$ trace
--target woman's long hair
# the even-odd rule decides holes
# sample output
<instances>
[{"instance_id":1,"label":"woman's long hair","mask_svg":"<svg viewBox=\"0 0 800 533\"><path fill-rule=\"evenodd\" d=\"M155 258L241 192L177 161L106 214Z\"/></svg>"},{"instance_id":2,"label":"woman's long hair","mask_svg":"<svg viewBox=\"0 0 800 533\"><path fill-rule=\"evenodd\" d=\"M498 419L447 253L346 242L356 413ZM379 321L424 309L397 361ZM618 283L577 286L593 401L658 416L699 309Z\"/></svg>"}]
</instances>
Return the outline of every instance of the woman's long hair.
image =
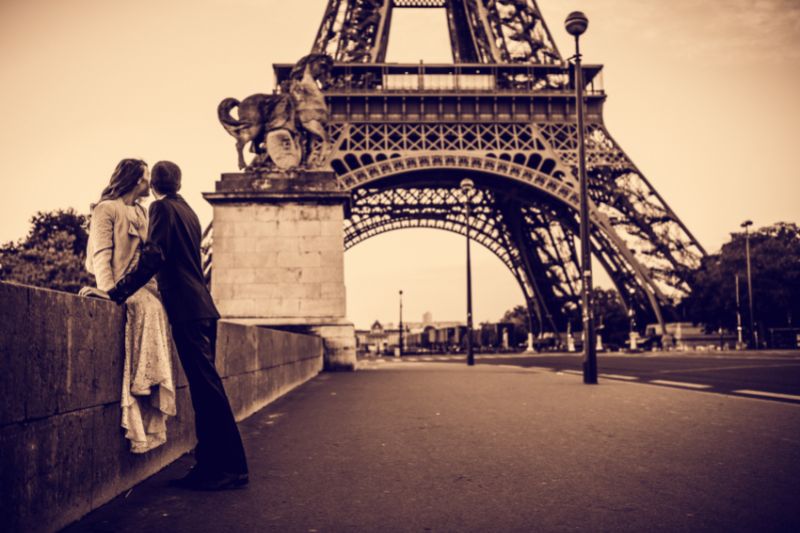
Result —
<instances>
[{"instance_id":1,"label":"woman's long hair","mask_svg":"<svg viewBox=\"0 0 800 533\"><path fill-rule=\"evenodd\" d=\"M144 160L127 158L121 160L116 167L112 175L108 185L102 192L99 202L120 198L132 190L139 182L144 174L147 164ZM92 204L89 208L93 210L96 204Z\"/></svg>"}]
</instances>

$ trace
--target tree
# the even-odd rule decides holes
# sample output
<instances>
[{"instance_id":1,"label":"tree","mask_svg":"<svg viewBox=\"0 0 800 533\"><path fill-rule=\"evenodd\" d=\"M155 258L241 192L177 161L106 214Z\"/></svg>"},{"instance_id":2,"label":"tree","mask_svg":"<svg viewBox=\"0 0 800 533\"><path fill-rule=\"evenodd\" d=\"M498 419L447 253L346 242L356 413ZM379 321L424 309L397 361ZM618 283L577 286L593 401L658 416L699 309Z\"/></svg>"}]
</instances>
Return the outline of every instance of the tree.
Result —
<instances>
[{"instance_id":1,"label":"tree","mask_svg":"<svg viewBox=\"0 0 800 533\"><path fill-rule=\"evenodd\" d=\"M796 325L800 316L800 227L791 223L779 223L760 229L750 235L751 266L755 317L761 329L792 326ZM720 327L730 330L736 329L736 285L735 278L738 273L739 281L740 309L743 325L747 329L749 325L745 241L745 233L733 233L730 242L724 244L719 252L705 258L700 267L691 274L690 282L692 293L681 302L682 310L694 322L704 324L707 331L714 331Z\"/></svg>"},{"instance_id":2,"label":"tree","mask_svg":"<svg viewBox=\"0 0 800 533\"><path fill-rule=\"evenodd\" d=\"M10 242L0 246L0 280L17 282L47 288L71 292L77 292L81 286L93 284L93 280L84 267L86 245L88 240L88 220L86 216L78 214L71 209L48 212L39 212L31 218L32 227L26 238L16 243Z\"/></svg>"},{"instance_id":3,"label":"tree","mask_svg":"<svg viewBox=\"0 0 800 533\"><path fill-rule=\"evenodd\" d=\"M514 328L513 336L515 340L527 339L529 330L529 315L528 310L525 306L519 305L504 313L500 321L513 324Z\"/></svg>"},{"instance_id":4,"label":"tree","mask_svg":"<svg viewBox=\"0 0 800 533\"><path fill-rule=\"evenodd\" d=\"M629 333L630 325L629 318L619 293L613 289L604 289L596 287L592 290L593 296L595 319L598 332L602 334L602 337L605 343L620 345L625 343Z\"/></svg>"}]
</instances>

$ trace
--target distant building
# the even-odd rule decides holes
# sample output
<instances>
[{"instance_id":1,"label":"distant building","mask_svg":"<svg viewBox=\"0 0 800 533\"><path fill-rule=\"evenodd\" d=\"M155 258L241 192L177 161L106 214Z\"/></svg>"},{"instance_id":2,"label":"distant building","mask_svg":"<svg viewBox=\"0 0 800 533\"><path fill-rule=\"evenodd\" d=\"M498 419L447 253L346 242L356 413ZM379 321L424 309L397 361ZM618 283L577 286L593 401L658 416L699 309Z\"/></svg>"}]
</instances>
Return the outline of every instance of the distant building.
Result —
<instances>
[{"instance_id":1,"label":"distant building","mask_svg":"<svg viewBox=\"0 0 800 533\"><path fill-rule=\"evenodd\" d=\"M709 349L732 349L736 348L737 337L736 333L726 331L710 333L706 333L703 325L697 325L690 322L675 322L665 324L666 334L662 339L662 348L684 350L708 348ZM651 324L646 327L645 336L651 338L661 336L661 327L657 324Z\"/></svg>"},{"instance_id":2,"label":"distant building","mask_svg":"<svg viewBox=\"0 0 800 533\"><path fill-rule=\"evenodd\" d=\"M422 322L403 322L403 353L448 353L462 351L465 345L466 327L462 321L434 321L431 312L425 312ZM395 353L400 341L399 327L392 323L382 324L377 319L368 330L356 330L357 350L360 355L391 355ZM492 350L506 350L515 348L514 329L513 324L507 323L483 324L473 330L473 340L474 346Z\"/></svg>"}]
</instances>

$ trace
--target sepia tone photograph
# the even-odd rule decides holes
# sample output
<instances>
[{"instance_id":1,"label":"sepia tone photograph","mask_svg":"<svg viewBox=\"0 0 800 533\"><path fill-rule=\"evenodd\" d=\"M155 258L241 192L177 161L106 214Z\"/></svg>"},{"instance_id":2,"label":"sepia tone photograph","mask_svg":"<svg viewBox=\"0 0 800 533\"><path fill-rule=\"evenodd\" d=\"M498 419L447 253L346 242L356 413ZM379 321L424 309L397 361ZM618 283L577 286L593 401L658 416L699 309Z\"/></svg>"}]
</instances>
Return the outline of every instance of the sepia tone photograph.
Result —
<instances>
[{"instance_id":1,"label":"sepia tone photograph","mask_svg":"<svg viewBox=\"0 0 800 533\"><path fill-rule=\"evenodd\" d=\"M0 353L0 529L11 532L510 531L796 531L800 529L800 156L796 129L800 114L800 1L780 0L0 0Z\"/></svg>"}]
</instances>

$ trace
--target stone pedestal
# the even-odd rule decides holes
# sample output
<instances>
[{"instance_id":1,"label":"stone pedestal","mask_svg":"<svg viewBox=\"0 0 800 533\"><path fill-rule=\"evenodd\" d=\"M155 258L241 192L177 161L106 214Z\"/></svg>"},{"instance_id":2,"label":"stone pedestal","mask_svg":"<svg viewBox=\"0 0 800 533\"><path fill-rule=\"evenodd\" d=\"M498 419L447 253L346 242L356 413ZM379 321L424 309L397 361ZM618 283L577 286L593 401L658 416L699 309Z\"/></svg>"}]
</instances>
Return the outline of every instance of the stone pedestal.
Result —
<instances>
[{"instance_id":1,"label":"stone pedestal","mask_svg":"<svg viewBox=\"0 0 800 533\"><path fill-rule=\"evenodd\" d=\"M354 369L356 363L354 326L346 318L346 299L343 268L344 240L344 210L348 208L349 194L340 190L332 171L298 171L294 173L260 172L223 174L213 193L204 193L204 197L214 207L211 292L222 316L253 324L319 335L325 342L325 369Z\"/></svg>"}]
</instances>

